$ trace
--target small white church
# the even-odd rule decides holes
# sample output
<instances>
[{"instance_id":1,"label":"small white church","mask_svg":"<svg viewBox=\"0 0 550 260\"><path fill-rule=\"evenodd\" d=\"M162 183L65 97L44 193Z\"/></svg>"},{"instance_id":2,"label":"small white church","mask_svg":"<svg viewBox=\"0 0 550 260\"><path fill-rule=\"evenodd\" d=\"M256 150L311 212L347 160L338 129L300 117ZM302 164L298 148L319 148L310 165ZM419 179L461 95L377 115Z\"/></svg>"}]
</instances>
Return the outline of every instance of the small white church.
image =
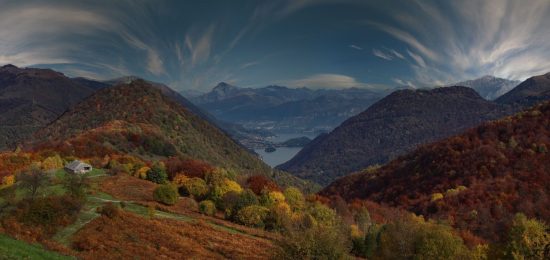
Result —
<instances>
[{"instance_id":1,"label":"small white church","mask_svg":"<svg viewBox=\"0 0 550 260\"><path fill-rule=\"evenodd\" d=\"M66 165L65 168L68 172L76 174L84 174L89 172L93 169L91 165L88 164L78 160L74 160Z\"/></svg>"}]
</instances>

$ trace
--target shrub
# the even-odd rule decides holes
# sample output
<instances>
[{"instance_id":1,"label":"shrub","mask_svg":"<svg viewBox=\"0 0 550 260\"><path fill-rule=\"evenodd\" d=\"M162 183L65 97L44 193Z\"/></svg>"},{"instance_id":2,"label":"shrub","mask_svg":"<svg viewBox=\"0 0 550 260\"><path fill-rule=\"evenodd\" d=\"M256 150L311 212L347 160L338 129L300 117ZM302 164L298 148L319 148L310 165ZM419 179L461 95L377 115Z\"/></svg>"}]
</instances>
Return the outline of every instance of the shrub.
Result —
<instances>
[{"instance_id":1,"label":"shrub","mask_svg":"<svg viewBox=\"0 0 550 260\"><path fill-rule=\"evenodd\" d=\"M301 191L298 189L294 187L289 187L284 190L284 195L288 204L289 204L292 210L299 210L304 208L305 204L305 199Z\"/></svg>"},{"instance_id":2,"label":"shrub","mask_svg":"<svg viewBox=\"0 0 550 260\"><path fill-rule=\"evenodd\" d=\"M196 177L195 177L185 180L179 190L182 196L192 196L194 199L199 200L203 198L208 194L209 190L208 186L204 180Z\"/></svg>"},{"instance_id":3,"label":"shrub","mask_svg":"<svg viewBox=\"0 0 550 260\"><path fill-rule=\"evenodd\" d=\"M147 177L147 172L148 172L152 169L146 166L144 166L140 168L136 171L136 177L137 177L141 179L146 179Z\"/></svg>"},{"instance_id":4,"label":"shrub","mask_svg":"<svg viewBox=\"0 0 550 260\"><path fill-rule=\"evenodd\" d=\"M210 216L213 216L216 212L216 208L215 203L209 200L205 200L199 203L199 211L203 214Z\"/></svg>"},{"instance_id":5,"label":"shrub","mask_svg":"<svg viewBox=\"0 0 550 260\"><path fill-rule=\"evenodd\" d=\"M248 188L252 190L255 194L259 195L261 194L263 190L274 191L280 191L279 187L276 183L265 176L263 175L255 175L250 177L249 177L246 182Z\"/></svg>"},{"instance_id":6,"label":"shrub","mask_svg":"<svg viewBox=\"0 0 550 260\"><path fill-rule=\"evenodd\" d=\"M269 213L269 209L261 206L256 205L252 205L243 208L238 211L236 218L238 222L244 225L254 227L264 227L264 221Z\"/></svg>"},{"instance_id":7,"label":"shrub","mask_svg":"<svg viewBox=\"0 0 550 260\"><path fill-rule=\"evenodd\" d=\"M177 189L174 185L168 184L158 186L154 191L153 194L154 199L158 202L168 205L174 205L177 201L179 196L178 193Z\"/></svg>"},{"instance_id":8,"label":"shrub","mask_svg":"<svg viewBox=\"0 0 550 260\"><path fill-rule=\"evenodd\" d=\"M268 208L278 204L278 203L286 201L284 196L281 192L264 190L260 198L260 204Z\"/></svg>"},{"instance_id":9,"label":"shrub","mask_svg":"<svg viewBox=\"0 0 550 260\"><path fill-rule=\"evenodd\" d=\"M350 249L350 245L347 233L342 230L339 225L332 227L324 227L317 225L313 225L312 227L301 229L293 229L283 232L282 239L278 240L277 243L280 249L275 251L274 259L346 259Z\"/></svg>"},{"instance_id":10,"label":"shrub","mask_svg":"<svg viewBox=\"0 0 550 260\"><path fill-rule=\"evenodd\" d=\"M172 157L165 161L167 173L169 174L170 178L174 178L175 175L182 173L189 177L205 178L205 174L214 170L214 168L207 163L202 161L196 160L183 159L178 157Z\"/></svg>"},{"instance_id":11,"label":"shrub","mask_svg":"<svg viewBox=\"0 0 550 260\"><path fill-rule=\"evenodd\" d=\"M72 223L82 206L82 202L68 196L50 196L52 197L38 198L32 200L26 199L21 201L16 205L16 209L12 213L19 222L29 226L37 226L43 228L48 233L54 233L58 227L67 225Z\"/></svg>"},{"instance_id":12,"label":"shrub","mask_svg":"<svg viewBox=\"0 0 550 260\"><path fill-rule=\"evenodd\" d=\"M379 237L379 247L376 254L378 258L387 259L408 259L412 258L423 259L465 259L469 258L469 252L460 237L454 233L451 227L430 222L426 222L420 217L413 217L415 216L397 220L384 226Z\"/></svg>"},{"instance_id":13,"label":"shrub","mask_svg":"<svg viewBox=\"0 0 550 260\"><path fill-rule=\"evenodd\" d=\"M231 205L225 205L225 212L227 217L228 215L231 219L235 219L237 213L243 208L254 205L258 205L259 203L257 196L256 196L252 190L248 189L247 189L240 193L240 194L235 204ZM230 194L234 192L229 192L225 194Z\"/></svg>"},{"instance_id":14,"label":"shrub","mask_svg":"<svg viewBox=\"0 0 550 260\"><path fill-rule=\"evenodd\" d=\"M165 183L167 179L167 175L163 164L158 162L153 165L149 171L147 171L146 178L148 180L156 183L161 184Z\"/></svg>"},{"instance_id":15,"label":"shrub","mask_svg":"<svg viewBox=\"0 0 550 260\"><path fill-rule=\"evenodd\" d=\"M120 209L116 204L109 202L102 207L98 209L98 213L112 219L120 215Z\"/></svg>"},{"instance_id":16,"label":"shrub","mask_svg":"<svg viewBox=\"0 0 550 260\"><path fill-rule=\"evenodd\" d=\"M444 195L441 193L433 193L431 196L431 201L433 202L444 198Z\"/></svg>"},{"instance_id":17,"label":"shrub","mask_svg":"<svg viewBox=\"0 0 550 260\"><path fill-rule=\"evenodd\" d=\"M211 191L210 192L209 197L212 201L216 202L218 206L221 206L223 196L228 192L233 191L238 193L242 192L242 189L240 185L234 181L230 180L226 178L222 178L221 182L214 182L211 187Z\"/></svg>"},{"instance_id":18,"label":"shrub","mask_svg":"<svg viewBox=\"0 0 550 260\"><path fill-rule=\"evenodd\" d=\"M337 222L337 216L336 212L325 205L321 203L317 202L307 211L311 214L311 216L316 220L319 225L330 227L330 226L334 226Z\"/></svg>"},{"instance_id":19,"label":"shrub","mask_svg":"<svg viewBox=\"0 0 550 260\"><path fill-rule=\"evenodd\" d=\"M291 210L289 205L285 202L281 202L269 208L269 213L265 221L264 220L266 229L273 230L283 230L290 225L291 217Z\"/></svg>"},{"instance_id":20,"label":"shrub","mask_svg":"<svg viewBox=\"0 0 550 260\"><path fill-rule=\"evenodd\" d=\"M183 185L189 178L189 177L183 174L177 174L173 177L172 182L173 184L179 187L183 186Z\"/></svg>"}]
</instances>

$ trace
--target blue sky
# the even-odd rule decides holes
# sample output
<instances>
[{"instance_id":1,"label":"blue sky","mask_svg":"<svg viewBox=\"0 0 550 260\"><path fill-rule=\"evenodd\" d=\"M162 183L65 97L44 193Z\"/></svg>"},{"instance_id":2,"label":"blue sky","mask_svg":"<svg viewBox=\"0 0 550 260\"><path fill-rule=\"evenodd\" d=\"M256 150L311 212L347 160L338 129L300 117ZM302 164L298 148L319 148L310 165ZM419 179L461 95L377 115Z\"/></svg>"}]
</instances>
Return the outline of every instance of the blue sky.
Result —
<instances>
[{"instance_id":1,"label":"blue sky","mask_svg":"<svg viewBox=\"0 0 550 260\"><path fill-rule=\"evenodd\" d=\"M550 71L550 0L481 0L429 1L400 0L390 1L323 0L221 1L202 0L190 1L130 1L126 0L66 1L22 1L0 0L0 64L54 68L70 76L81 76L98 79L107 79L127 75L134 75L165 83L178 90L189 89L206 91L221 81L248 87L257 87L275 84L298 87L328 88L398 86L426 87L445 84L487 75L520 80Z\"/></svg>"}]
</instances>

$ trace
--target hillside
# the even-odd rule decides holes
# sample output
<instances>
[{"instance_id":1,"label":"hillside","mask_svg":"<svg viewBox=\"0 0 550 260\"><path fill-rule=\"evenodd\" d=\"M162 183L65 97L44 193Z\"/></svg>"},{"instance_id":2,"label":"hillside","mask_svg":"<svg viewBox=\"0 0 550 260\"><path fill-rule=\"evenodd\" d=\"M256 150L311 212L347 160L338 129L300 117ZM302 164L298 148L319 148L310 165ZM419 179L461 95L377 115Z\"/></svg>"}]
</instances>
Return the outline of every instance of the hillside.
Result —
<instances>
[{"instance_id":1,"label":"hillside","mask_svg":"<svg viewBox=\"0 0 550 260\"><path fill-rule=\"evenodd\" d=\"M232 140L224 133L186 108L167 97L157 88L142 80L135 80L128 84L123 84L99 90L87 99L72 108L57 120L35 134L36 140L31 144L39 149L50 147L67 154L83 157L103 156L112 153L129 154L137 154L143 156L171 156L178 155L203 160L212 164L246 172L255 172L270 173L269 167Z\"/></svg>"},{"instance_id":2,"label":"hillside","mask_svg":"<svg viewBox=\"0 0 550 260\"><path fill-rule=\"evenodd\" d=\"M0 150L13 149L18 142L31 136L34 131L43 127L57 118L71 106L77 103L94 92L95 88L87 83L84 79L74 80L69 78L60 73L47 69L23 68L18 68L12 65L7 65L0 68Z\"/></svg>"},{"instance_id":3,"label":"hillside","mask_svg":"<svg viewBox=\"0 0 550 260\"><path fill-rule=\"evenodd\" d=\"M256 142L272 134L267 131L262 131L251 129L247 129L240 125L219 120L208 112L198 107L181 94L175 91L169 87L163 84L155 82L147 81L148 83L157 88L167 97L187 108L196 115L217 127L225 132L240 144L250 148L248 144ZM135 80L140 80L140 78L133 76L128 76L107 81L104 83L112 86L123 83L123 84L127 84Z\"/></svg>"},{"instance_id":4,"label":"hillside","mask_svg":"<svg viewBox=\"0 0 550 260\"><path fill-rule=\"evenodd\" d=\"M252 129L268 129L274 132L291 132L295 133L317 131L329 131L348 118L359 113L388 93L384 91L375 91L367 89L354 88L342 89L320 89L316 90L307 88L291 88L280 86L270 86L259 88L242 88L222 82L215 87L210 92L191 99L194 103L223 121L240 124Z\"/></svg>"},{"instance_id":5,"label":"hillside","mask_svg":"<svg viewBox=\"0 0 550 260\"><path fill-rule=\"evenodd\" d=\"M533 105L541 101L550 99L550 73L546 74L532 77L526 80L519 85L515 88L507 93L496 100L496 102L504 104L513 104L518 105L524 107L528 107Z\"/></svg>"},{"instance_id":6,"label":"hillside","mask_svg":"<svg viewBox=\"0 0 550 260\"><path fill-rule=\"evenodd\" d=\"M338 194L347 200L365 199L406 209L418 214L448 221L459 229L468 230L486 239L493 240L499 236L517 212L549 222L550 186L550 103L546 103L511 117L487 123L456 136L431 144L423 146L414 151L391 162L378 170L367 170L339 179L323 190L321 194L328 196Z\"/></svg>"},{"instance_id":7,"label":"hillside","mask_svg":"<svg viewBox=\"0 0 550 260\"><path fill-rule=\"evenodd\" d=\"M510 80L495 77L486 75L480 78L460 82L449 85L450 86L463 86L473 88L477 92L484 98L488 100L494 100L499 97L506 93L521 83L520 81Z\"/></svg>"},{"instance_id":8,"label":"hillside","mask_svg":"<svg viewBox=\"0 0 550 260\"><path fill-rule=\"evenodd\" d=\"M446 87L430 90L398 90L376 103L360 114L347 120L329 134L320 136L315 139L301 150L295 157L276 168L290 172L299 177L315 181L323 185L328 184L337 178L371 165L384 163L413 149L418 145L453 135L478 124L511 113L510 109L483 99L474 90L464 87Z\"/></svg>"}]
</instances>

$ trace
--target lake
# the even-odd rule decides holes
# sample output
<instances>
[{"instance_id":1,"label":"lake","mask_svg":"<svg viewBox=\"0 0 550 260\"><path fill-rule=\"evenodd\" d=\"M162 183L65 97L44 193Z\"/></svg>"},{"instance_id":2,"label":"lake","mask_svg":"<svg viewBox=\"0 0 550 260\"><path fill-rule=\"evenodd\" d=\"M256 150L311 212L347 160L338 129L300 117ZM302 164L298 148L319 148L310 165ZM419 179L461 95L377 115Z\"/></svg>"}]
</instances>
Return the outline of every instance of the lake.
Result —
<instances>
[{"instance_id":1,"label":"lake","mask_svg":"<svg viewBox=\"0 0 550 260\"><path fill-rule=\"evenodd\" d=\"M299 147L279 147L275 152L269 153L265 152L264 149L255 149L255 152L259 154L264 162L272 167L279 165L289 160L299 152L303 148ZM302 134L277 134L277 136L270 139L270 141L277 143L286 141L290 139L305 136L313 140L316 136L312 135Z\"/></svg>"}]
</instances>

